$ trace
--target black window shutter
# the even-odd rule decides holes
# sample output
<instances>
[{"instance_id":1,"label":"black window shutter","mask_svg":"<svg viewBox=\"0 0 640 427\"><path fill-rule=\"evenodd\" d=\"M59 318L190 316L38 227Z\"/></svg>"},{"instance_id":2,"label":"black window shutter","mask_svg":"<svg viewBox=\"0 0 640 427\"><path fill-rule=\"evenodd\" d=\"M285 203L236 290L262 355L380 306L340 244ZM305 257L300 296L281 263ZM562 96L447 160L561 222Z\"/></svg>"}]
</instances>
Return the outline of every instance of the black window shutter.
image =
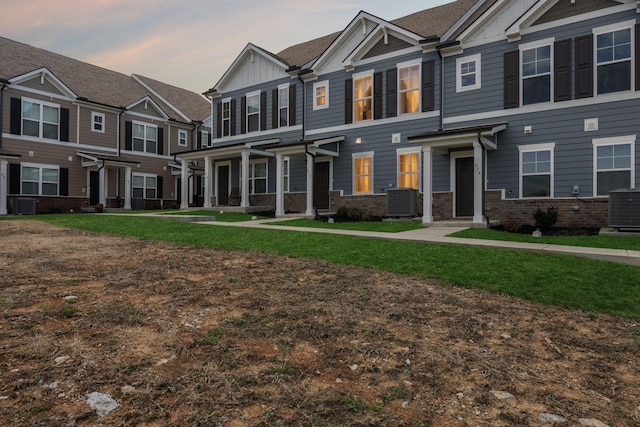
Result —
<instances>
[{"instance_id":1,"label":"black window shutter","mask_svg":"<svg viewBox=\"0 0 640 427\"><path fill-rule=\"evenodd\" d=\"M590 34L575 39L576 70L575 83L575 98L593 97L593 36Z\"/></svg>"},{"instance_id":2,"label":"black window shutter","mask_svg":"<svg viewBox=\"0 0 640 427\"><path fill-rule=\"evenodd\" d=\"M20 98L11 98L10 115L10 134L21 135L21 114L22 104Z\"/></svg>"},{"instance_id":3,"label":"black window shutter","mask_svg":"<svg viewBox=\"0 0 640 427\"><path fill-rule=\"evenodd\" d=\"M60 141L69 142L69 109L65 108L60 108Z\"/></svg>"},{"instance_id":4,"label":"black window shutter","mask_svg":"<svg viewBox=\"0 0 640 427\"><path fill-rule=\"evenodd\" d=\"M246 131L246 127L247 113L246 109L247 107L246 96L241 97L241 104L240 108L241 112L240 133L245 135Z\"/></svg>"},{"instance_id":5,"label":"black window shutter","mask_svg":"<svg viewBox=\"0 0 640 427\"><path fill-rule=\"evenodd\" d=\"M353 79L347 79L345 82L345 124L349 124L353 122Z\"/></svg>"},{"instance_id":6,"label":"black window shutter","mask_svg":"<svg viewBox=\"0 0 640 427\"><path fill-rule=\"evenodd\" d=\"M216 112L217 116L216 125L217 129L216 130L216 134L217 138L221 138L222 136L222 102L217 103Z\"/></svg>"},{"instance_id":7,"label":"black window shutter","mask_svg":"<svg viewBox=\"0 0 640 427\"><path fill-rule=\"evenodd\" d=\"M196 149L201 149L202 147L202 132L199 131L197 134L197 142Z\"/></svg>"},{"instance_id":8,"label":"black window shutter","mask_svg":"<svg viewBox=\"0 0 640 427\"><path fill-rule=\"evenodd\" d=\"M422 63L422 112L433 111L435 107L434 103L435 101L435 76L434 72L435 68L434 60L430 60Z\"/></svg>"},{"instance_id":9,"label":"black window shutter","mask_svg":"<svg viewBox=\"0 0 640 427\"><path fill-rule=\"evenodd\" d=\"M133 140L132 133L132 122L130 121L126 121L125 124L125 150L130 151L132 151L132 142L133 144L132 138Z\"/></svg>"},{"instance_id":10,"label":"black window shutter","mask_svg":"<svg viewBox=\"0 0 640 427\"><path fill-rule=\"evenodd\" d=\"M505 52L504 57L504 109L519 107L520 102L519 95L519 50L514 50L516 51Z\"/></svg>"},{"instance_id":11,"label":"black window shutter","mask_svg":"<svg viewBox=\"0 0 640 427\"><path fill-rule=\"evenodd\" d=\"M397 70L398 69L395 68L387 70L386 75L387 94L386 105L386 117L397 117Z\"/></svg>"},{"instance_id":12,"label":"black window shutter","mask_svg":"<svg viewBox=\"0 0 640 427\"><path fill-rule=\"evenodd\" d=\"M571 69L572 47L572 40L563 40L561 41L555 42L554 49L554 82L555 92L554 99L556 102L570 100L572 87L571 82Z\"/></svg>"},{"instance_id":13,"label":"black window shutter","mask_svg":"<svg viewBox=\"0 0 640 427\"><path fill-rule=\"evenodd\" d=\"M69 168L60 168L59 170L60 174L59 181L59 195L62 196L68 196L69 173Z\"/></svg>"},{"instance_id":14,"label":"black window shutter","mask_svg":"<svg viewBox=\"0 0 640 427\"><path fill-rule=\"evenodd\" d=\"M231 108L230 119L231 124L230 129L231 136L236 135L236 105L237 104L236 99L232 99L231 101L231 105L230 110Z\"/></svg>"},{"instance_id":15,"label":"black window shutter","mask_svg":"<svg viewBox=\"0 0 640 427\"><path fill-rule=\"evenodd\" d=\"M210 147L212 144L212 137L211 133L208 133L207 138L207 145Z\"/></svg>"},{"instance_id":16,"label":"black window shutter","mask_svg":"<svg viewBox=\"0 0 640 427\"><path fill-rule=\"evenodd\" d=\"M163 197L163 177L161 176L157 176L157 193L156 197L159 199L162 199Z\"/></svg>"},{"instance_id":17,"label":"black window shutter","mask_svg":"<svg viewBox=\"0 0 640 427\"><path fill-rule=\"evenodd\" d=\"M158 149L157 150L157 154L162 155L163 155L163 144L164 146L163 137L164 129L161 127L159 127L158 130L158 135L157 133L158 138L157 145Z\"/></svg>"},{"instance_id":18,"label":"black window shutter","mask_svg":"<svg viewBox=\"0 0 640 427\"><path fill-rule=\"evenodd\" d=\"M279 126L279 90L277 89L273 89L272 94L272 129L277 129Z\"/></svg>"},{"instance_id":19,"label":"black window shutter","mask_svg":"<svg viewBox=\"0 0 640 427\"><path fill-rule=\"evenodd\" d=\"M289 126L293 126L296 125L296 108L297 104L296 93L296 85L291 85L289 88Z\"/></svg>"},{"instance_id":20,"label":"black window shutter","mask_svg":"<svg viewBox=\"0 0 640 427\"><path fill-rule=\"evenodd\" d=\"M640 90L640 24L636 24L635 27L635 89L636 91Z\"/></svg>"},{"instance_id":21,"label":"black window shutter","mask_svg":"<svg viewBox=\"0 0 640 427\"><path fill-rule=\"evenodd\" d=\"M373 78L373 90L374 94L373 101L373 116L374 120L381 119L382 117L382 72L375 72Z\"/></svg>"},{"instance_id":22,"label":"black window shutter","mask_svg":"<svg viewBox=\"0 0 640 427\"><path fill-rule=\"evenodd\" d=\"M9 171L10 175L10 183L9 194L21 194L21 164L17 163L11 163Z\"/></svg>"},{"instance_id":23,"label":"black window shutter","mask_svg":"<svg viewBox=\"0 0 640 427\"><path fill-rule=\"evenodd\" d=\"M263 131L267 129L267 113L266 115L267 107L267 93L266 91L262 91L260 95L260 130Z\"/></svg>"}]
</instances>

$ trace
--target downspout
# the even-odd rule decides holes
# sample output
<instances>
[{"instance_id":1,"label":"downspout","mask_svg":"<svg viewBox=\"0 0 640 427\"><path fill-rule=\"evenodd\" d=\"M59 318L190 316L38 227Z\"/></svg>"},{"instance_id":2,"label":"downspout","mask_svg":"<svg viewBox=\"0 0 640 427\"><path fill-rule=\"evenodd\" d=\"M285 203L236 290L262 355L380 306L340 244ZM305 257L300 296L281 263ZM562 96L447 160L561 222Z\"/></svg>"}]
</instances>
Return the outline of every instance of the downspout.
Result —
<instances>
[{"instance_id":1,"label":"downspout","mask_svg":"<svg viewBox=\"0 0 640 427\"><path fill-rule=\"evenodd\" d=\"M486 221L487 226L489 226L490 219L486 214L486 208L485 203L486 205L485 197L486 189L485 191L486 177L486 148L481 139L481 133L479 130L477 134L478 141L482 149L482 154L481 161L482 163L481 168L482 172L481 177L482 182L481 201L482 214Z\"/></svg>"}]
</instances>

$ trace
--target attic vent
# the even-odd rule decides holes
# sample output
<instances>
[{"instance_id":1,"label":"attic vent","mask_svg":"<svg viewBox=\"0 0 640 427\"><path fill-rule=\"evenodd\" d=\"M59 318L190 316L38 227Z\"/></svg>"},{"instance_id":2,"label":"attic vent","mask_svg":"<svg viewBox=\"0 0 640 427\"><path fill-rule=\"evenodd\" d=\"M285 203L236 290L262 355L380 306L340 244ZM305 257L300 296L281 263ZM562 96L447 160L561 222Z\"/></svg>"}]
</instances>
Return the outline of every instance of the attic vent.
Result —
<instances>
[{"instance_id":1,"label":"attic vent","mask_svg":"<svg viewBox=\"0 0 640 427\"><path fill-rule=\"evenodd\" d=\"M417 209L416 190L409 188L397 188L387 190L387 216L392 217L413 217L417 216Z\"/></svg>"},{"instance_id":2,"label":"attic vent","mask_svg":"<svg viewBox=\"0 0 640 427\"><path fill-rule=\"evenodd\" d=\"M584 124L584 131L586 132L593 131L597 131L598 129L598 118L591 118L589 119L585 119Z\"/></svg>"},{"instance_id":3,"label":"attic vent","mask_svg":"<svg viewBox=\"0 0 640 427\"><path fill-rule=\"evenodd\" d=\"M640 228L640 190L630 189L617 189L609 192L609 225L613 228Z\"/></svg>"}]
</instances>

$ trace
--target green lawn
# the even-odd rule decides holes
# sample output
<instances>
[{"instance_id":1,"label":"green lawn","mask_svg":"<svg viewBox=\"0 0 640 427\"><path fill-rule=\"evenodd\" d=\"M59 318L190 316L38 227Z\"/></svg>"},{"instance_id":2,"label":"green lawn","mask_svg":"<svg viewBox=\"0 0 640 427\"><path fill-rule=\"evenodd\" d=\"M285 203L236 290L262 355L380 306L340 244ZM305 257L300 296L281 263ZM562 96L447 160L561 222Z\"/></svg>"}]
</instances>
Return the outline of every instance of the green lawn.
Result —
<instances>
[{"instance_id":1,"label":"green lawn","mask_svg":"<svg viewBox=\"0 0 640 427\"><path fill-rule=\"evenodd\" d=\"M634 250L640 250L640 236L627 235L623 232L615 236L608 235L576 236L546 236L536 237L526 234L511 233L489 229L468 229L449 235L452 237L475 238L480 239L491 240L523 242L588 247Z\"/></svg>"},{"instance_id":2,"label":"green lawn","mask_svg":"<svg viewBox=\"0 0 640 427\"><path fill-rule=\"evenodd\" d=\"M293 226L300 227L348 230L367 231L395 233L423 228L422 222L412 221L383 222L379 221L339 222L331 223L323 221L303 218L293 219L274 222L270 222L269 225Z\"/></svg>"},{"instance_id":3,"label":"green lawn","mask_svg":"<svg viewBox=\"0 0 640 427\"><path fill-rule=\"evenodd\" d=\"M433 278L452 285L479 288L557 306L635 318L640 318L640 267L571 256L468 246L422 243L318 233L298 232L276 229L260 229L216 226L182 222L144 216L92 215L63 215L42 215L26 218L45 221L58 225L92 231L201 246L243 250L251 250L288 256L321 259L337 263L363 266L393 272Z\"/></svg>"}]
</instances>

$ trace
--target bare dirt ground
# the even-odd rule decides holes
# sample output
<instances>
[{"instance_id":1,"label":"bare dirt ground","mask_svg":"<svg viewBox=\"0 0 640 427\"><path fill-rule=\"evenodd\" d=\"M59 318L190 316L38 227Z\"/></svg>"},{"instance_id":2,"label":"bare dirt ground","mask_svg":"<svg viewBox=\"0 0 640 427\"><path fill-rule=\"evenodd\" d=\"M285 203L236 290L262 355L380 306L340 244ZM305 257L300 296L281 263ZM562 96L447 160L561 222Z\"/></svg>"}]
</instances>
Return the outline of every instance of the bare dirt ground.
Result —
<instances>
[{"instance_id":1,"label":"bare dirt ground","mask_svg":"<svg viewBox=\"0 0 640 427\"><path fill-rule=\"evenodd\" d=\"M33 425L62 426L339 426L533 426L554 424L549 414L568 420L561 425L640 426L640 325L637 321L547 307L509 297L447 286L431 280L321 262L248 252L207 249L94 234L59 228L37 221L1 221L0 230L0 426ZM121 407L101 417L87 403L88 393L109 393ZM514 397L500 400L496 391L508 392Z\"/></svg>"}]
</instances>

